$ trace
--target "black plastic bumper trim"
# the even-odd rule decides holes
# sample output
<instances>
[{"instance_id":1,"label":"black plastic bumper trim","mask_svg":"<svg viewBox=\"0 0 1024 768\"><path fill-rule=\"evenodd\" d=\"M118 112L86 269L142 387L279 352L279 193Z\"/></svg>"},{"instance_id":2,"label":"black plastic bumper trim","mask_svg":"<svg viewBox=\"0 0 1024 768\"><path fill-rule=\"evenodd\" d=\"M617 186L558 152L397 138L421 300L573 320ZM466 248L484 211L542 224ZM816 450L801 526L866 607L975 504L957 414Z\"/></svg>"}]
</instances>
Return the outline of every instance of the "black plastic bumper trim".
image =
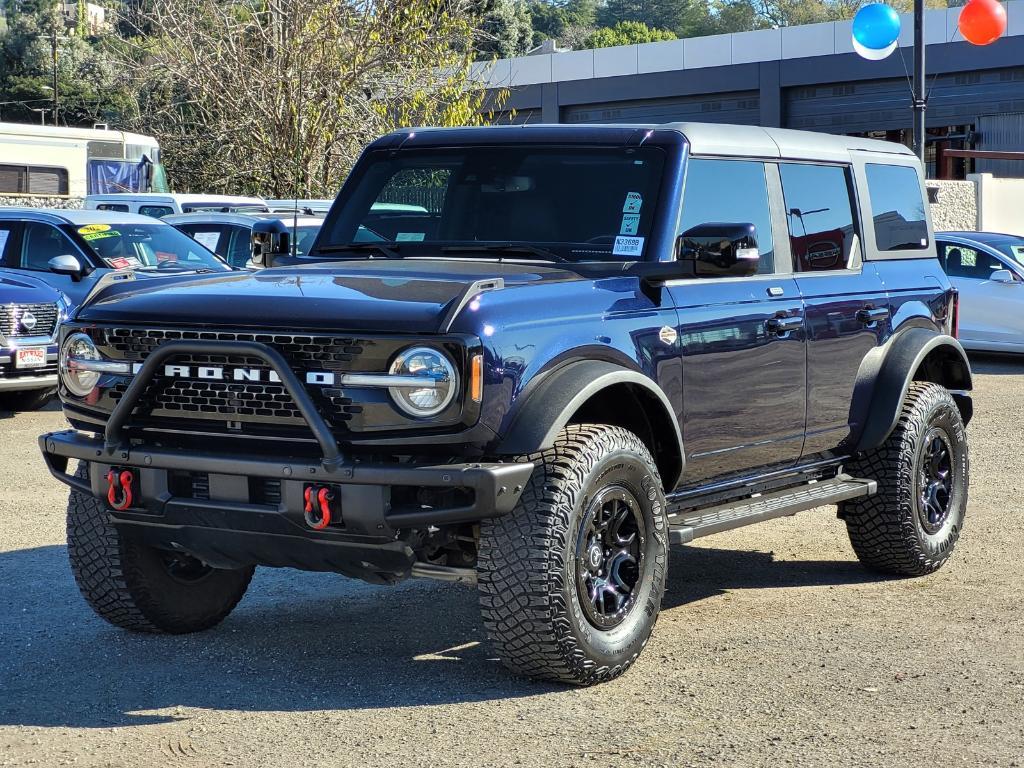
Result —
<instances>
[{"instance_id":1,"label":"black plastic bumper trim","mask_svg":"<svg viewBox=\"0 0 1024 768\"><path fill-rule=\"evenodd\" d=\"M448 488L468 488L474 491L473 505L446 509L395 511L385 515L385 522L393 528L398 528L472 521L504 515L512 511L534 468L533 463L480 463L425 465L387 464L351 461L326 469L316 460L289 459L277 461L257 456L228 457L210 453L178 451L142 445L122 447L109 454L103 440L72 430L41 435L39 444L49 471L60 481L84 493L93 494L89 483L67 474L68 459L73 459L145 469L201 471L213 474L314 481L327 484Z\"/></svg>"}]
</instances>

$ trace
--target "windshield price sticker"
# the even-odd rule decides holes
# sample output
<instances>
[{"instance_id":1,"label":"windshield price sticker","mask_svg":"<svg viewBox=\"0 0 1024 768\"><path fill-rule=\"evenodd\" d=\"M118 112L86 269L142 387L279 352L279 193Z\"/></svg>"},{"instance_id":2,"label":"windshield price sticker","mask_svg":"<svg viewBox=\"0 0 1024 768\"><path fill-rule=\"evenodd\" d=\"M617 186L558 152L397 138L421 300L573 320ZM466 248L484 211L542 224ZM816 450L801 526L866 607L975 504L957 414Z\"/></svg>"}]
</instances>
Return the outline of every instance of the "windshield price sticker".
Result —
<instances>
[{"instance_id":1,"label":"windshield price sticker","mask_svg":"<svg viewBox=\"0 0 1024 768\"><path fill-rule=\"evenodd\" d=\"M639 214L642 206L642 197L640 193L634 192L628 192L626 196L623 208L623 213L630 214Z\"/></svg>"},{"instance_id":2,"label":"windshield price sticker","mask_svg":"<svg viewBox=\"0 0 1024 768\"><path fill-rule=\"evenodd\" d=\"M86 235L98 233L107 231L111 229L111 226L107 224L90 224L80 227L78 230L79 234Z\"/></svg>"},{"instance_id":3,"label":"windshield price sticker","mask_svg":"<svg viewBox=\"0 0 1024 768\"><path fill-rule=\"evenodd\" d=\"M625 236L619 235L615 240L613 251L613 255L624 256L641 256L644 241L644 237L637 237Z\"/></svg>"},{"instance_id":4,"label":"windshield price sticker","mask_svg":"<svg viewBox=\"0 0 1024 768\"><path fill-rule=\"evenodd\" d=\"M623 214L620 230L620 234L627 235L635 235L638 230L640 215L638 214L628 214Z\"/></svg>"}]
</instances>

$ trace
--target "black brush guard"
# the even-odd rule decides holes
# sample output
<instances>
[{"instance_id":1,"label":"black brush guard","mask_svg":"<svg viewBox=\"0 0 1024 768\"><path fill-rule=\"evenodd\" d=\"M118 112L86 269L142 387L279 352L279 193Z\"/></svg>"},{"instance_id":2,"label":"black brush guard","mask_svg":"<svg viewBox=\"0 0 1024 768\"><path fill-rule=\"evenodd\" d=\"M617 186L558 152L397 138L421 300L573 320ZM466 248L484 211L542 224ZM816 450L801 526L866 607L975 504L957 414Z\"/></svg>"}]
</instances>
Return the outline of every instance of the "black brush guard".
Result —
<instances>
[{"instance_id":1,"label":"black brush guard","mask_svg":"<svg viewBox=\"0 0 1024 768\"><path fill-rule=\"evenodd\" d=\"M129 526L156 545L184 549L214 565L230 567L246 564L280 565L313 570L333 570L373 581L391 581L407 576L415 557L407 544L397 538L399 530L479 521L511 512L532 472L532 463L391 464L357 461L343 456L335 437L297 376L279 351L259 342L174 341L163 344L150 354L108 419L103 439L73 430L43 434L38 441L49 471L62 482L83 493L106 499L105 477L110 468L130 469L139 475L139 502L125 511L109 510L117 524ZM240 455L172 449L129 440L126 433L133 411L162 364L170 358L188 353L255 357L275 371L305 420L321 449L321 459ZM340 489L342 525L314 532L303 523L302 490L312 483ZM446 497L463 500L450 506L392 505L390 490L395 486L459 491ZM173 472L202 473L208 476L210 499L175 497L169 478ZM280 504L255 504L250 491L261 479L280 482ZM89 463L89 479L67 474L70 458Z\"/></svg>"}]
</instances>

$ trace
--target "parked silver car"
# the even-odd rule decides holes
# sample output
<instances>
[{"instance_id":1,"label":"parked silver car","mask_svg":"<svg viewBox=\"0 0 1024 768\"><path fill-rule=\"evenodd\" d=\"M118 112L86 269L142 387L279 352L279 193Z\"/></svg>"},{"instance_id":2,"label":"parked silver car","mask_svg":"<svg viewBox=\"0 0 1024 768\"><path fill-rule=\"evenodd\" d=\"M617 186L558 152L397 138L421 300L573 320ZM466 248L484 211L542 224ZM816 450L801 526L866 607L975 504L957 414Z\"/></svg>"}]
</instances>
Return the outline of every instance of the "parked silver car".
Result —
<instances>
[{"instance_id":1,"label":"parked silver car","mask_svg":"<svg viewBox=\"0 0 1024 768\"><path fill-rule=\"evenodd\" d=\"M960 291L959 324L959 340L966 349L983 351L1024 353L1024 237L986 232L936 232L937 255L952 283Z\"/></svg>"}]
</instances>

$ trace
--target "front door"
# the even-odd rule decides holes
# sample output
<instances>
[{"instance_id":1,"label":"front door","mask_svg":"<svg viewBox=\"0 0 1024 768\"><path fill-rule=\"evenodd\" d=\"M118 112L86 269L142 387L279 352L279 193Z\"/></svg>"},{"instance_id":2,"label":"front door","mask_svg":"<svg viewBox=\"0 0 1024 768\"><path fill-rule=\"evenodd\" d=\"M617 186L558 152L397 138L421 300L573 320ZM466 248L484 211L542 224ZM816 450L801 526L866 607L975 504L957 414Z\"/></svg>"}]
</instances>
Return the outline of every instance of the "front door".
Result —
<instances>
[{"instance_id":1,"label":"front door","mask_svg":"<svg viewBox=\"0 0 1024 768\"><path fill-rule=\"evenodd\" d=\"M774 221L768 199L769 184L778 186L774 168L759 161L692 158L688 163L681 232L704 223L723 222L755 224L760 260L758 274L748 277L699 278L673 281L668 286L678 310L678 341L682 362L682 428L686 459L684 485L689 486L712 479L726 479L794 465L802 450L806 400L806 354L801 301L796 281L791 273L787 248L780 253L775 245L783 235L778 215Z\"/></svg>"}]
</instances>

